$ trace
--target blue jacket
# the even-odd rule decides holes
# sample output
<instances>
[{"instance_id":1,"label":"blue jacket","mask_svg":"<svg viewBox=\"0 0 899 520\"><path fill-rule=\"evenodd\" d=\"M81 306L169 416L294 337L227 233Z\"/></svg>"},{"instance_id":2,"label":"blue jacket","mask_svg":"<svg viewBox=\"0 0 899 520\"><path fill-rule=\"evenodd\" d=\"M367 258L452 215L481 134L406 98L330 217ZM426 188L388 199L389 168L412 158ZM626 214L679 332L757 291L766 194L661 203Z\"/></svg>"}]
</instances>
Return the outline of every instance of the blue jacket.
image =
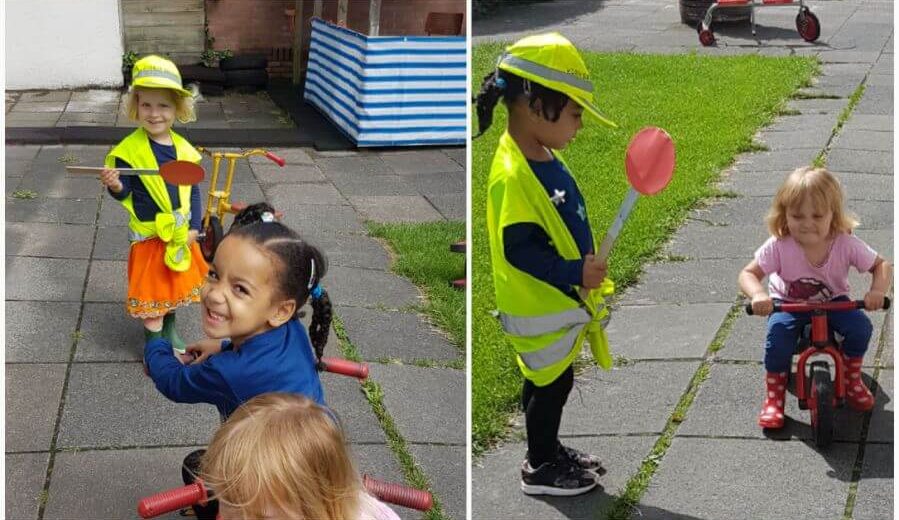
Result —
<instances>
[{"instance_id":1,"label":"blue jacket","mask_svg":"<svg viewBox=\"0 0 899 520\"><path fill-rule=\"evenodd\" d=\"M229 341L223 341L221 353L211 356L199 365L183 365L174 357L170 341L161 337L147 343L144 353L146 367L158 390L170 400L183 403L209 403L215 405L223 417L227 418L239 405L258 395L269 392L284 392L301 394L324 406L324 397L315 363L313 350L306 330L298 320L293 319L279 327L248 339L237 351Z\"/></svg>"}]
</instances>

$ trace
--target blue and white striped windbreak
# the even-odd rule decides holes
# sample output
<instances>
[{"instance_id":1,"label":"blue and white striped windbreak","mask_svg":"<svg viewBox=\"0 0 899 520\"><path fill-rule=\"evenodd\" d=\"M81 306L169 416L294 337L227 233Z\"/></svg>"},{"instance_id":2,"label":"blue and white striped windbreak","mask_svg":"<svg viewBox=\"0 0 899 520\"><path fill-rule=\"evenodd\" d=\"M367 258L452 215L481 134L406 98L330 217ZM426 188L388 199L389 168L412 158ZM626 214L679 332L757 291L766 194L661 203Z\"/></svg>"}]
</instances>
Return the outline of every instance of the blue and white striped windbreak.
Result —
<instances>
[{"instance_id":1,"label":"blue and white striped windbreak","mask_svg":"<svg viewBox=\"0 0 899 520\"><path fill-rule=\"evenodd\" d=\"M464 37L440 37L418 36L397 37L383 36L371 37L337 26L316 18L313 22L304 98L325 114L360 147L464 144L466 139L466 42Z\"/></svg>"}]
</instances>

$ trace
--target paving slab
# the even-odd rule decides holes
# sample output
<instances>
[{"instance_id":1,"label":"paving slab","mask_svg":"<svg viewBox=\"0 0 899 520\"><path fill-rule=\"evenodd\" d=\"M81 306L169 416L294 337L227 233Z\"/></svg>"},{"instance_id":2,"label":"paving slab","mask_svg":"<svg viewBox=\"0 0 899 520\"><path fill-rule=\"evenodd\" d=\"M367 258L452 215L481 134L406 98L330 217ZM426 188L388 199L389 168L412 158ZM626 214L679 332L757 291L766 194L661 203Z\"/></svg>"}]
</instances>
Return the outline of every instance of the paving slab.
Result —
<instances>
[{"instance_id":1,"label":"paving slab","mask_svg":"<svg viewBox=\"0 0 899 520\"><path fill-rule=\"evenodd\" d=\"M83 301L98 302L124 302L127 292L127 262L115 261L95 260L91 264L86 293Z\"/></svg>"},{"instance_id":2,"label":"paving slab","mask_svg":"<svg viewBox=\"0 0 899 520\"><path fill-rule=\"evenodd\" d=\"M691 213L690 218L715 224L746 225L751 225L762 221L770 206L771 201L769 197L743 197L735 199L729 199L723 203L710 205L706 208L696 210ZM861 223L859 228L878 229L891 229L893 221L892 209L893 201L874 201L868 200L862 201L851 198L847 200L846 207L857 215ZM847 190L852 190L851 186L847 186Z\"/></svg>"},{"instance_id":3,"label":"paving slab","mask_svg":"<svg viewBox=\"0 0 899 520\"><path fill-rule=\"evenodd\" d=\"M334 305L382 307L398 309L419 303L421 298L418 289L405 278L381 271L337 266L332 266L324 281L327 286Z\"/></svg>"},{"instance_id":4,"label":"paving slab","mask_svg":"<svg viewBox=\"0 0 899 520\"><path fill-rule=\"evenodd\" d=\"M394 172L400 175L412 175L445 172L464 171L463 167L457 162L438 150L417 150L413 151L387 152L380 154L383 161Z\"/></svg>"},{"instance_id":5,"label":"paving slab","mask_svg":"<svg viewBox=\"0 0 899 520\"><path fill-rule=\"evenodd\" d=\"M366 153L352 156L330 157L316 158L315 162L326 176L330 176L331 173L342 174L373 175L389 175L395 173L384 161L380 155Z\"/></svg>"},{"instance_id":6,"label":"paving slab","mask_svg":"<svg viewBox=\"0 0 899 520\"><path fill-rule=\"evenodd\" d=\"M712 304L625 306L615 307L612 312L612 319L607 329L608 338L614 354L630 359L702 358L730 308L728 303Z\"/></svg>"},{"instance_id":7,"label":"paving slab","mask_svg":"<svg viewBox=\"0 0 899 520\"><path fill-rule=\"evenodd\" d=\"M867 438L868 443L873 442L893 443L895 438L894 433L894 370L881 370L877 381L878 387L876 391L875 404L874 408L871 413L871 418Z\"/></svg>"},{"instance_id":8,"label":"paving slab","mask_svg":"<svg viewBox=\"0 0 899 520\"><path fill-rule=\"evenodd\" d=\"M871 173L889 175L893 175L893 155L892 151L887 152L881 151L854 150L836 149L827 155L827 164L828 168L834 171L850 172Z\"/></svg>"},{"instance_id":9,"label":"paving slab","mask_svg":"<svg viewBox=\"0 0 899 520\"><path fill-rule=\"evenodd\" d=\"M49 452L39 453L7 454L5 458L6 475L5 484L5 517L9 519L20 519L37 520L39 511L41 494L44 484L49 457Z\"/></svg>"},{"instance_id":10,"label":"paving slab","mask_svg":"<svg viewBox=\"0 0 899 520\"><path fill-rule=\"evenodd\" d=\"M80 301L87 269L87 260L58 259L23 257L8 257L6 264L6 299L11 300L57 301Z\"/></svg>"},{"instance_id":11,"label":"paving slab","mask_svg":"<svg viewBox=\"0 0 899 520\"><path fill-rule=\"evenodd\" d=\"M843 131L848 131L857 129L874 131L893 132L893 117L889 115L879 115L859 114L853 113L849 118L843 127Z\"/></svg>"},{"instance_id":12,"label":"paving slab","mask_svg":"<svg viewBox=\"0 0 899 520\"><path fill-rule=\"evenodd\" d=\"M736 281L737 275L747 262L747 258L737 259L690 260L685 261L649 264L645 268L640 284L625 291L621 298L620 303L638 305L658 303L732 303L738 292Z\"/></svg>"},{"instance_id":13,"label":"paving slab","mask_svg":"<svg viewBox=\"0 0 899 520\"><path fill-rule=\"evenodd\" d=\"M833 444L824 456L805 443L715 439L695 439L675 438L659 465L651 485L637 507L638 511L632 518L661 520L681 517L669 515L668 511L704 519L721 518L736 520L751 520L763 518L840 518L844 510L848 486L858 447L853 444ZM792 469L772 471L773 466Z\"/></svg>"},{"instance_id":14,"label":"paving slab","mask_svg":"<svg viewBox=\"0 0 899 520\"><path fill-rule=\"evenodd\" d=\"M54 432L66 371L65 364L7 364L5 369L6 381L6 402L5 443L7 453L19 451L45 451L49 450Z\"/></svg>"},{"instance_id":15,"label":"paving slab","mask_svg":"<svg viewBox=\"0 0 899 520\"><path fill-rule=\"evenodd\" d=\"M56 113L57 115L65 109L67 102L63 101L37 101L21 100L11 109L11 114L14 114L18 112L41 113Z\"/></svg>"},{"instance_id":16,"label":"paving slab","mask_svg":"<svg viewBox=\"0 0 899 520\"><path fill-rule=\"evenodd\" d=\"M38 175L32 173L23 177L16 189L33 191L42 197L73 199L96 199L101 193L102 188L98 179L83 176L78 178L63 177L59 176L50 177Z\"/></svg>"},{"instance_id":17,"label":"paving slab","mask_svg":"<svg viewBox=\"0 0 899 520\"><path fill-rule=\"evenodd\" d=\"M374 444L357 445L351 445L351 454L360 472L388 482L404 483L403 473L396 460L395 456L387 446ZM403 520L422 519L425 515L419 511L388 504L398 515Z\"/></svg>"},{"instance_id":18,"label":"paving slab","mask_svg":"<svg viewBox=\"0 0 899 520\"><path fill-rule=\"evenodd\" d=\"M75 363L71 367L64 411L59 428L58 448L83 448L116 446L125 447L185 444L183 445L205 444L219 425L219 415L214 406L207 404L180 404L171 402L158 392L150 378L145 375L141 363Z\"/></svg>"},{"instance_id":19,"label":"paving slab","mask_svg":"<svg viewBox=\"0 0 899 520\"><path fill-rule=\"evenodd\" d=\"M72 101L100 103L119 103L123 98L123 94L121 90L91 89L71 92L70 100Z\"/></svg>"},{"instance_id":20,"label":"paving slab","mask_svg":"<svg viewBox=\"0 0 899 520\"><path fill-rule=\"evenodd\" d=\"M370 379L379 385L383 392L383 402L394 421L399 432L408 443L431 443L452 444L460 447L466 445L465 416L465 371L450 369L392 365L370 364Z\"/></svg>"},{"instance_id":21,"label":"paving slab","mask_svg":"<svg viewBox=\"0 0 899 520\"><path fill-rule=\"evenodd\" d=\"M38 145L15 145L5 144L5 159L7 163L10 161L27 160L31 160L35 158L41 147Z\"/></svg>"},{"instance_id":22,"label":"paving slab","mask_svg":"<svg viewBox=\"0 0 899 520\"><path fill-rule=\"evenodd\" d=\"M800 410L791 383L785 401L785 427L780 430L764 430L757 425L757 416L765 396L764 369L761 364L730 364L716 363L711 366L708 379L702 384L683 422L677 432L678 436L728 437L784 440L789 439L799 439L810 442L813 438L808 411ZM835 441L860 442L864 414L851 410L847 407L836 410L834 432Z\"/></svg>"},{"instance_id":23,"label":"paving slab","mask_svg":"<svg viewBox=\"0 0 899 520\"><path fill-rule=\"evenodd\" d=\"M621 367L606 372L596 367L591 367L578 377L565 409L559 435L635 434L660 433L699 365L698 361L644 361ZM626 401L629 405L622 408L621 403Z\"/></svg>"},{"instance_id":24,"label":"paving slab","mask_svg":"<svg viewBox=\"0 0 899 520\"><path fill-rule=\"evenodd\" d=\"M837 115L807 114L802 115L783 117L778 118L770 125L765 127L765 131L773 132L782 131L798 131L807 130L811 128L826 128L833 129L837 120ZM797 162L796 158L786 153L780 153L780 158L784 158L789 165ZM803 152L807 155L817 148L813 147ZM745 157L750 157L757 154L749 154ZM772 168L762 168L763 171ZM816 151L820 151L819 147Z\"/></svg>"},{"instance_id":25,"label":"paving slab","mask_svg":"<svg viewBox=\"0 0 899 520\"><path fill-rule=\"evenodd\" d=\"M883 353L881 359L881 366L892 368L894 367L894 320L893 311L890 312L885 320L885 325L883 333L884 339Z\"/></svg>"},{"instance_id":26,"label":"paving slab","mask_svg":"<svg viewBox=\"0 0 899 520\"><path fill-rule=\"evenodd\" d=\"M893 90L892 85L874 85L868 84L862 97L857 105L855 106L854 111L860 114L869 114L888 115L893 114Z\"/></svg>"},{"instance_id":27,"label":"paving slab","mask_svg":"<svg viewBox=\"0 0 899 520\"><path fill-rule=\"evenodd\" d=\"M267 185L276 184L319 183L323 183L328 180L321 172L318 167L313 164L287 164L283 168L271 163L257 164L252 165L252 169L256 178L259 182Z\"/></svg>"},{"instance_id":28,"label":"paving slab","mask_svg":"<svg viewBox=\"0 0 899 520\"><path fill-rule=\"evenodd\" d=\"M466 219L466 197L464 193L452 193L443 195L428 195L426 199L442 214L445 219L458 221Z\"/></svg>"},{"instance_id":29,"label":"paving slab","mask_svg":"<svg viewBox=\"0 0 899 520\"><path fill-rule=\"evenodd\" d=\"M43 90L25 91L20 93L19 102L67 102L72 96L72 91L62 89L60 90Z\"/></svg>"},{"instance_id":30,"label":"paving slab","mask_svg":"<svg viewBox=\"0 0 899 520\"><path fill-rule=\"evenodd\" d=\"M285 212L282 221L303 236L320 236L328 234L362 234L366 232L356 211L352 206L334 205L305 205L295 207ZM279 190L267 190L269 200L275 208L284 211Z\"/></svg>"},{"instance_id":31,"label":"paving slab","mask_svg":"<svg viewBox=\"0 0 899 520\"><path fill-rule=\"evenodd\" d=\"M321 380L325 394L325 400L328 406L335 411L343 427L349 442L357 444L386 444L387 438L363 393L358 379L327 373L321 373Z\"/></svg>"},{"instance_id":32,"label":"paving slab","mask_svg":"<svg viewBox=\"0 0 899 520\"><path fill-rule=\"evenodd\" d=\"M859 482L852 516L853 520L875 520L891 518L894 514L894 476L893 467L894 449L892 443L884 445L867 444L865 448L865 457Z\"/></svg>"},{"instance_id":33,"label":"paving slab","mask_svg":"<svg viewBox=\"0 0 899 520\"><path fill-rule=\"evenodd\" d=\"M73 339L73 334L76 329L81 305L77 303L24 302L6 301L6 336L5 355L6 363L64 363L68 361ZM52 323L53 327L48 327L47 323Z\"/></svg>"},{"instance_id":34,"label":"paving slab","mask_svg":"<svg viewBox=\"0 0 899 520\"><path fill-rule=\"evenodd\" d=\"M111 102L98 102L91 100L70 100L65 107L65 113L92 113L110 115L114 117L115 113L119 110L120 105L118 100Z\"/></svg>"},{"instance_id":35,"label":"paving slab","mask_svg":"<svg viewBox=\"0 0 899 520\"><path fill-rule=\"evenodd\" d=\"M845 130L845 129L837 135L832 145L832 150L837 150L842 148L846 148L850 150L863 150L888 152L892 153L893 149L893 132L878 132L871 130Z\"/></svg>"},{"instance_id":36,"label":"paving slab","mask_svg":"<svg viewBox=\"0 0 899 520\"><path fill-rule=\"evenodd\" d=\"M440 173L420 174L412 176L404 176L402 179L420 193L427 196L440 195L445 195L455 193L461 193L464 195L466 188L466 176L464 172L442 172Z\"/></svg>"},{"instance_id":37,"label":"paving slab","mask_svg":"<svg viewBox=\"0 0 899 520\"><path fill-rule=\"evenodd\" d=\"M666 250L671 254L693 258L709 259L742 258L748 262L752 257L754 250L765 242L770 235L762 221L755 225L743 225L713 226L703 222L688 220L674 235L666 246Z\"/></svg>"},{"instance_id":38,"label":"paving slab","mask_svg":"<svg viewBox=\"0 0 899 520\"><path fill-rule=\"evenodd\" d=\"M803 114L816 114L839 115L848 105L850 99L844 98L837 99L817 98L811 99L794 99L787 102L786 108L800 111ZM801 148L801 146L795 146L795 148Z\"/></svg>"},{"instance_id":39,"label":"paving slab","mask_svg":"<svg viewBox=\"0 0 899 520\"><path fill-rule=\"evenodd\" d=\"M6 255L35 256L57 258L89 258L94 230L93 226L83 225L32 223L9 222L6 226Z\"/></svg>"},{"instance_id":40,"label":"paving slab","mask_svg":"<svg viewBox=\"0 0 899 520\"><path fill-rule=\"evenodd\" d=\"M301 165L299 164L311 165L315 163L310 153L315 150L307 148L273 148L268 150L281 158L285 160L287 165ZM248 158L251 165L263 164L266 165L274 165L269 159L263 156L252 156Z\"/></svg>"},{"instance_id":41,"label":"paving slab","mask_svg":"<svg viewBox=\"0 0 899 520\"><path fill-rule=\"evenodd\" d=\"M6 197L6 210L5 214L7 222L35 222L69 224L93 224L96 218L98 204L96 198L90 199L57 199L40 197L33 199L17 199L13 197Z\"/></svg>"},{"instance_id":42,"label":"paving slab","mask_svg":"<svg viewBox=\"0 0 899 520\"><path fill-rule=\"evenodd\" d=\"M350 204L333 185L328 183L304 183L302 184L283 184L267 191L270 197L277 202L274 206L280 211L287 213L322 205L329 206Z\"/></svg>"},{"instance_id":43,"label":"paving slab","mask_svg":"<svg viewBox=\"0 0 899 520\"><path fill-rule=\"evenodd\" d=\"M448 518L456 520L464 520L466 516L466 446L444 446L420 444L409 444L408 448L417 465L420 466L429 479L432 490L441 501L443 510Z\"/></svg>"},{"instance_id":44,"label":"paving slab","mask_svg":"<svg viewBox=\"0 0 899 520\"><path fill-rule=\"evenodd\" d=\"M17 185L19 179L27 175L30 171L32 160L28 159L19 160L17 159L11 159L7 156L3 173L5 178L10 180L5 185L7 193L11 193L13 188Z\"/></svg>"},{"instance_id":45,"label":"paving slab","mask_svg":"<svg viewBox=\"0 0 899 520\"><path fill-rule=\"evenodd\" d=\"M49 490L49 498L44 518L49 519L97 518L135 518L138 499L169 489L183 486L180 469L184 457L198 447L190 447L60 452L55 456L53 474ZM182 517L176 511L156 518L172 520Z\"/></svg>"},{"instance_id":46,"label":"paving slab","mask_svg":"<svg viewBox=\"0 0 899 520\"><path fill-rule=\"evenodd\" d=\"M93 248L92 258L96 260L110 260L127 261L129 254L128 226L100 226L96 228L97 232Z\"/></svg>"},{"instance_id":47,"label":"paving slab","mask_svg":"<svg viewBox=\"0 0 899 520\"><path fill-rule=\"evenodd\" d=\"M6 127L36 127L40 128L47 127L54 127L60 116L60 114L53 112L13 112L6 113L5 118L5 123Z\"/></svg>"},{"instance_id":48,"label":"paving slab","mask_svg":"<svg viewBox=\"0 0 899 520\"><path fill-rule=\"evenodd\" d=\"M414 185L410 183L408 178L398 175L360 175L356 173L331 173L328 177L345 197L362 196L414 196L420 194Z\"/></svg>"},{"instance_id":49,"label":"paving slab","mask_svg":"<svg viewBox=\"0 0 899 520\"><path fill-rule=\"evenodd\" d=\"M445 148L442 151L453 160L462 167L462 171L465 171L467 148L466 146L459 146L455 147L451 147Z\"/></svg>"},{"instance_id":50,"label":"paving slab","mask_svg":"<svg viewBox=\"0 0 899 520\"><path fill-rule=\"evenodd\" d=\"M779 187L792 170L783 170L762 172L760 171L745 171L734 168L732 168L723 172L718 185L720 189L733 191L744 197L769 197L773 197Z\"/></svg>"},{"instance_id":51,"label":"paving slab","mask_svg":"<svg viewBox=\"0 0 899 520\"><path fill-rule=\"evenodd\" d=\"M601 488L577 497L566 497L528 496L520 491L520 468L527 449L526 443L507 443L486 455L472 466L471 518L494 518L547 519L551 518L588 519L602 518L617 498L616 494L624 487L631 476L636 472L656 441L656 436L603 436L562 439L568 445L598 455L602 460L607 472L600 480Z\"/></svg>"},{"instance_id":52,"label":"paving slab","mask_svg":"<svg viewBox=\"0 0 899 520\"><path fill-rule=\"evenodd\" d=\"M86 111L84 112L66 112L62 113L56 124L57 127L70 126L114 126L116 119L116 115L114 112L104 111L99 112L93 111Z\"/></svg>"},{"instance_id":53,"label":"paving slab","mask_svg":"<svg viewBox=\"0 0 899 520\"><path fill-rule=\"evenodd\" d=\"M787 150L799 148L812 148L817 147L823 149L831 135L832 129L825 127L818 127L820 128L792 131L762 131L756 135L755 140L760 143L765 145L768 149L774 151Z\"/></svg>"},{"instance_id":54,"label":"paving slab","mask_svg":"<svg viewBox=\"0 0 899 520\"><path fill-rule=\"evenodd\" d=\"M336 306L335 313L340 317L349 338L365 360L390 359L398 359L409 362L416 360L454 360L460 358L460 350L452 345L442 332L427 323L426 318L415 313L411 313L354 307Z\"/></svg>"},{"instance_id":55,"label":"paving slab","mask_svg":"<svg viewBox=\"0 0 899 520\"><path fill-rule=\"evenodd\" d=\"M444 220L443 216L423 197L417 196L348 196L350 202L364 219L380 222L427 222Z\"/></svg>"},{"instance_id":56,"label":"paving slab","mask_svg":"<svg viewBox=\"0 0 899 520\"><path fill-rule=\"evenodd\" d=\"M303 237L314 244L327 254L329 266L358 267L370 269L385 270L389 268L388 256L384 248L376 239L365 236L353 235L307 235Z\"/></svg>"}]
</instances>

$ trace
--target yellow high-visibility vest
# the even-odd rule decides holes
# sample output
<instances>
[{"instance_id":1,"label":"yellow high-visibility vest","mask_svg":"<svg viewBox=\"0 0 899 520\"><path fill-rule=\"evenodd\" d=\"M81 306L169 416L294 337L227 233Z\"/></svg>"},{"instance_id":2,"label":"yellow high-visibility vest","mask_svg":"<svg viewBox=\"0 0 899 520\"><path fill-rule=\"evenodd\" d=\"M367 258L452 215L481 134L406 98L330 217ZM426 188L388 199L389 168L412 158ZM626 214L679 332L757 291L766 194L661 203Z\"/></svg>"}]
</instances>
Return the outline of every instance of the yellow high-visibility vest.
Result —
<instances>
[{"instance_id":1,"label":"yellow high-visibility vest","mask_svg":"<svg viewBox=\"0 0 899 520\"><path fill-rule=\"evenodd\" d=\"M140 175L138 177L160 210L153 221L142 221L138 219L133 206L132 193L120 202L130 215L129 224L129 236L132 242L140 241L158 236L166 245L165 263L172 270L182 272L187 270L191 264L191 253L187 245L191 210L190 197L192 186L184 185L178 187L181 204L179 210L174 210L163 179L158 175ZM110 168L115 168L116 158L120 158L135 168L158 169L158 165L149 143L149 136L143 128L138 128L111 150L105 159L105 165ZM173 131L170 131L178 160L184 160L197 163L202 159L200 153L182 137Z\"/></svg>"},{"instance_id":2,"label":"yellow high-visibility vest","mask_svg":"<svg viewBox=\"0 0 899 520\"><path fill-rule=\"evenodd\" d=\"M588 291L581 287L582 301L578 302L555 287L512 266L504 256L503 229L511 224L530 223L539 225L547 234L560 256L568 261L582 258L577 244L543 187L529 166L526 159L507 131L500 139L489 176L487 218L495 290L500 322L517 355L517 362L524 376L538 386L546 386L559 377L574 361L585 339L589 341L594 359L603 369L610 369L612 361L604 328L610 316L603 296L611 295L615 287L607 278L600 288Z\"/></svg>"}]
</instances>

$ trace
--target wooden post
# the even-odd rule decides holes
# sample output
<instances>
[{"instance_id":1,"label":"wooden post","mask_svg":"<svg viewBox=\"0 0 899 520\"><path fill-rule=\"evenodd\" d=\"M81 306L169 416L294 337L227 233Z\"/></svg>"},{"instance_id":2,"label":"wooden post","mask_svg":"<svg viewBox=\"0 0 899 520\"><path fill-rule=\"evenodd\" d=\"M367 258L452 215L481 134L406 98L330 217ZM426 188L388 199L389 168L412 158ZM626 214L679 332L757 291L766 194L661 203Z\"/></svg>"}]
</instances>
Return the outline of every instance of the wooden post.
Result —
<instances>
[{"instance_id":1,"label":"wooden post","mask_svg":"<svg viewBox=\"0 0 899 520\"><path fill-rule=\"evenodd\" d=\"M347 27L347 18L348 0L339 0L338 2L337 25L343 27Z\"/></svg>"},{"instance_id":2,"label":"wooden post","mask_svg":"<svg viewBox=\"0 0 899 520\"><path fill-rule=\"evenodd\" d=\"M381 0L370 0L369 13L369 36L378 36L379 34Z\"/></svg>"},{"instance_id":3,"label":"wooden post","mask_svg":"<svg viewBox=\"0 0 899 520\"><path fill-rule=\"evenodd\" d=\"M313 7L313 16L316 17L321 18L322 14L323 6L323 0L314 0Z\"/></svg>"},{"instance_id":4,"label":"wooden post","mask_svg":"<svg viewBox=\"0 0 899 520\"><path fill-rule=\"evenodd\" d=\"M295 0L294 30L293 49L292 80L292 84L296 85L300 84L304 72L302 64L302 52L305 36L304 32L305 24L305 20L303 14L304 0Z\"/></svg>"}]
</instances>

